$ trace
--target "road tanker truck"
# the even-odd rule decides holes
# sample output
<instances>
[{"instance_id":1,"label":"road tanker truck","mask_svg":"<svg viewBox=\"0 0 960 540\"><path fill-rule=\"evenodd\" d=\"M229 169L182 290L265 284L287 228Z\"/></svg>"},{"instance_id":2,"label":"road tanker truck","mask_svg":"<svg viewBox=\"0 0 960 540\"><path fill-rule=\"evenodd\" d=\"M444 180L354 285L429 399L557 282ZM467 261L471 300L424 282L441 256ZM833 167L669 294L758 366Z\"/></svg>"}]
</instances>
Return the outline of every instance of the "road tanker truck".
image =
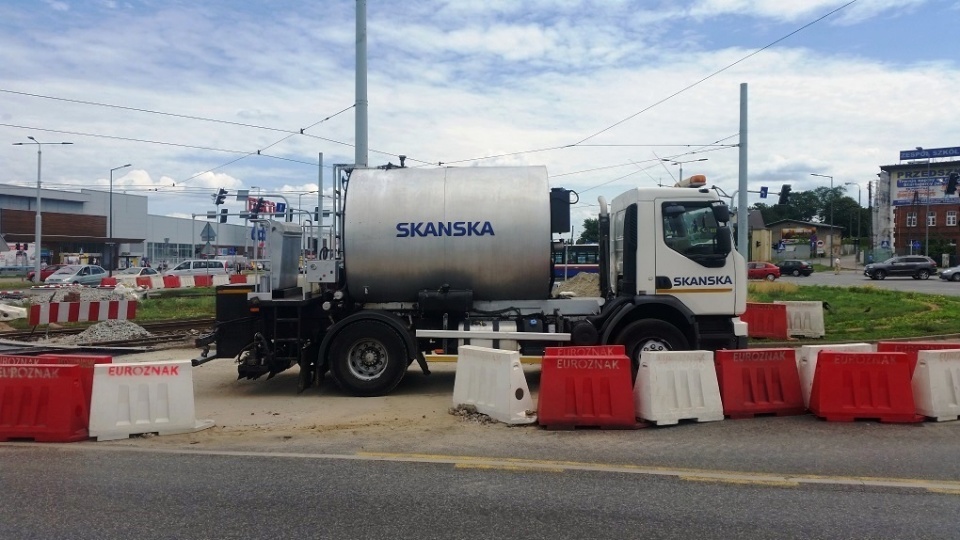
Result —
<instances>
[{"instance_id":1,"label":"road tanker truck","mask_svg":"<svg viewBox=\"0 0 960 540\"><path fill-rule=\"evenodd\" d=\"M695 182L687 186L633 188L608 201L599 197L600 272L597 293L588 297L555 293L553 253L564 248L559 236L570 231L572 191L550 186L546 169L540 166L440 168L385 167L338 170L333 191L333 224L315 259L305 261L305 275L299 275L302 227L294 223L266 220L270 272L257 283L217 286L216 331L198 340L206 349L197 364L216 358L236 358L239 378L269 377L298 365L300 390L321 384L328 374L343 390L357 396L383 396L395 388L415 361L425 374L434 354L456 355L459 345L470 344L518 351L523 355L541 355L545 346L622 344L636 366L642 351L731 349L746 347L746 325L737 318L746 309L746 272L743 258L733 247L729 209L716 193Z\"/></svg>"}]
</instances>

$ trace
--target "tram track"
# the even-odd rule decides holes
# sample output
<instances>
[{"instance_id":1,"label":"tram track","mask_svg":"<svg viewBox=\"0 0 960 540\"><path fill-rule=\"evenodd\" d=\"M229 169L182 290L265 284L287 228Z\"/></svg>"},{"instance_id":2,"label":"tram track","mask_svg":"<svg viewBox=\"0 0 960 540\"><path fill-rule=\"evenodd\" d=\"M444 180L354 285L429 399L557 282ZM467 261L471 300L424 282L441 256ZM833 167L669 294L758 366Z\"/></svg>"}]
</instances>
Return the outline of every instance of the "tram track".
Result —
<instances>
[{"instance_id":1,"label":"tram track","mask_svg":"<svg viewBox=\"0 0 960 540\"><path fill-rule=\"evenodd\" d=\"M184 320L135 323L152 335L148 336L129 339L106 341L98 341L92 344L99 346L112 346L135 347L156 345L186 340L190 331L199 333L206 332L214 326L215 318L198 318ZM0 332L0 340L25 342L29 343L41 340L76 335L93 325L72 326L67 328L46 328L42 330L23 330Z\"/></svg>"}]
</instances>

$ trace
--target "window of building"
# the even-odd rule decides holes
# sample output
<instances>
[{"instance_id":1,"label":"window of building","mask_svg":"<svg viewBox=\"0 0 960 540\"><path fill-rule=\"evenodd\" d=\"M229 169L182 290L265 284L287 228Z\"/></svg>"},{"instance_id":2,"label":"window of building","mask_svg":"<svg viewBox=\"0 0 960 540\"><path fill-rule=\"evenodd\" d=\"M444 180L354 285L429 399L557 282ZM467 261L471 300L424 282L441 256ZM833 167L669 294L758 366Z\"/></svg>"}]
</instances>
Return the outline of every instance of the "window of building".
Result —
<instances>
[{"instance_id":1,"label":"window of building","mask_svg":"<svg viewBox=\"0 0 960 540\"><path fill-rule=\"evenodd\" d=\"M927 214L927 225L930 226L935 226L936 224L936 213L933 211L928 211Z\"/></svg>"},{"instance_id":2,"label":"window of building","mask_svg":"<svg viewBox=\"0 0 960 540\"><path fill-rule=\"evenodd\" d=\"M917 227L917 212L909 212L906 216L906 227Z\"/></svg>"},{"instance_id":3,"label":"window of building","mask_svg":"<svg viewBox=\"0 0 960 540\"><path fill-rule=\"evenodd\" d=\"M957 226L957 211L948 211L946 214L946 226Z\"/></svg>"}]
</instances>

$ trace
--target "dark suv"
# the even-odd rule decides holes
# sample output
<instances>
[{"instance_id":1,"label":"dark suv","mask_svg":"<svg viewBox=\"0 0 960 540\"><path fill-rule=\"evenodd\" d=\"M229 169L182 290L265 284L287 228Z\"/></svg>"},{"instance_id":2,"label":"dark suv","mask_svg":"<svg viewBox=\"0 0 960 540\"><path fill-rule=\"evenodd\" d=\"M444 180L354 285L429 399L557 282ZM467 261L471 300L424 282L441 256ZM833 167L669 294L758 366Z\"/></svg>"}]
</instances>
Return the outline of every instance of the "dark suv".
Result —
<instances>
[{"instance_id":1,"label":"dark suv","mask_svg":"<svg viewBox=\"0 0 960 540\"><path fill-rule=\"evenodd\" d=\"M813 266L808 262L801 260L785 260L776 264L780 269L782 275L803 276L810 276L813 272Z\"/></svg>"},{"instance_id":2,"label":"dark suv","mask_svg":"<svg viewBox=\"0 0 960 540\"><path fill-rule=\"evenodd\" d=\"M932 275L937 275L937 266L934 260L925 256L912 255L908 256L903 256L893 257L882 262L869 264L864 267L864 275L874 280L881 280L888 276L910 276L914 279L927 279Z\"/></svg>"}]
</instances>

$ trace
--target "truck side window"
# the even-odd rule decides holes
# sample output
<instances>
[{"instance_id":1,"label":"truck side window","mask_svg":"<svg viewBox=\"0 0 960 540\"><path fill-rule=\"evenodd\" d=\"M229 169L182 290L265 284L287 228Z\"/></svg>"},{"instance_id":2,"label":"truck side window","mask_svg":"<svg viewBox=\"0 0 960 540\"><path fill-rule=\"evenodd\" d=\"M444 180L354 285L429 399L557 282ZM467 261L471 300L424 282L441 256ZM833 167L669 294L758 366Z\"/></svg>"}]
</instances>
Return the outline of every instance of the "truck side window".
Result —
<instances>
[{"instance_id":1,"label":"truck side window","mask_svg":"<svg viewBox=\"0 0 960 540\"><path fill-rule=\"evenodd\" d=\"M669 248L706 267L719 267L724 265L727 253L721 253L716 239L720 228L714 217L710 202L705 201L701 203L688 201L681 203L663 203L662 209L664 242Z\"/></svg>"}]
</instances>

